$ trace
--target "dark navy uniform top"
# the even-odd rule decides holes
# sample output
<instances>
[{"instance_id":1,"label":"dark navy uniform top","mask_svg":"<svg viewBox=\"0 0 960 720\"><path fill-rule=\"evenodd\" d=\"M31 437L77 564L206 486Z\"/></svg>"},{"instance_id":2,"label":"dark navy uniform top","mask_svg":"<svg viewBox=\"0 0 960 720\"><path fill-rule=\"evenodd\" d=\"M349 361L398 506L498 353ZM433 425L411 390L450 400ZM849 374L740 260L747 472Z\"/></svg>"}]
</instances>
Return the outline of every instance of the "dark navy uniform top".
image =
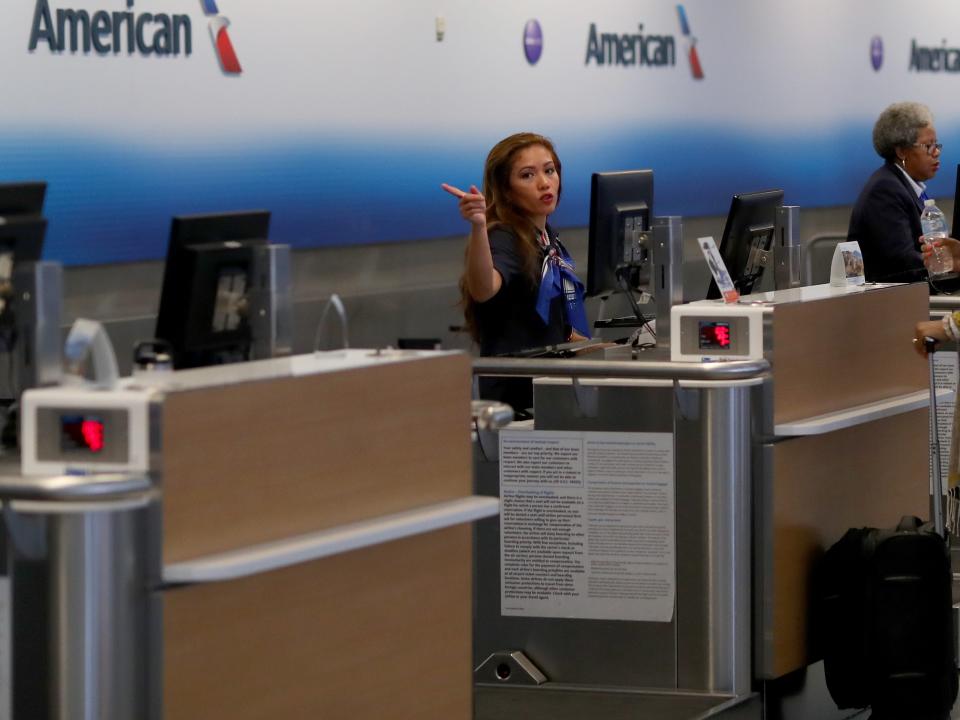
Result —
<instances>
[{"instance_id":1,"label":"dark navy uniform top","mask_svg":"<svg viewBox=\"0 0 960 720\"><path fill-rule=\"evenodd\" d=\"M537 280L531 278L517 249L518 239L510 227L497 226L488 233L494 267L501 276L503 281L498 293L485 302L475 304L475 315L480 341L480 351L483 356L511 355L535 348L567 342L570 331L564 317L562 297L553 298L550 307L549 322L545 322L536 309L539 287L540 267L549 247L542 248L537 265ZM483 398L503 401L513 406L515 410L523 410L532 406L532 384L529 378L491 378L480 378L480 393ZM562 248L554 230L548 225L546 229L551 243Z\"/></svg>"},{"instance_id":2,"label":"dark navy uniform top","mask_svg":"<svg viewBox=\"0 0 960 720\"><path fill-rule=\"evenodd\" d=\"M874 282L912 282L925 280L927 276L920 250L919 238L922 233L920 219L922 204L904 174L888 161L871 176L860 193L852 212L848 232L848 241L857 241L862 252L866 280Z\"/></svg>"}]
</instances>

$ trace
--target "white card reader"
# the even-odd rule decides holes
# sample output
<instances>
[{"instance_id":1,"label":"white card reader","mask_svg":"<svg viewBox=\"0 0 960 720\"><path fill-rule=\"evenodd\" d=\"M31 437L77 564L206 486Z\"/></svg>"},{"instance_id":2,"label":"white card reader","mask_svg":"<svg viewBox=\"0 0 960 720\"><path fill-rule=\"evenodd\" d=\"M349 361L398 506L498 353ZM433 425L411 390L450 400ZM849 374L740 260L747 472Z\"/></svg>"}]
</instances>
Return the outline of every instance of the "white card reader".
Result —
<instances>
[{"instance_id":1,"label":"white card reader","mask_svg":"<svg viewBox=\"0 0 960 720\"><path fill-rule=\"evenodd\" d=\"M100 389L87 385L52 387L28 390L22 395L21 412L21 470L24 475L47 475L92 472L145 472L149 470L149 404L154 391L148 388Z\"/></svg>"},{"instance_id":2,"label":"white card reader","mask_svg":"<svg viewBox=\"0 0 960 720\"><path fill-rule=\"evenodd\" d=\"M671 311L671 325L674 334L671 344L671 360L697 362L712 360L747 360L763 358L763 326L765 314L773 311L770 305L756 305L707 300L673 307Z\"/></svg>"},{"instance_id":3,"label":"white card reader","mask_svg":"<svg viewBox=\"0 0 960 720\"><path fill-rule=\"evenodd\" d=\"M835 287L828 285L805 286L743 296L736 302L726 303L721 300L705 300L673 306L671 310L671 360L699 362L710 360L758 360L764 358L764 334L766 326L772 326L772 314L778 305L823 300L839 296L879 290L890 286L878 283L860 287Z\"/></svg>"}]
</instances>

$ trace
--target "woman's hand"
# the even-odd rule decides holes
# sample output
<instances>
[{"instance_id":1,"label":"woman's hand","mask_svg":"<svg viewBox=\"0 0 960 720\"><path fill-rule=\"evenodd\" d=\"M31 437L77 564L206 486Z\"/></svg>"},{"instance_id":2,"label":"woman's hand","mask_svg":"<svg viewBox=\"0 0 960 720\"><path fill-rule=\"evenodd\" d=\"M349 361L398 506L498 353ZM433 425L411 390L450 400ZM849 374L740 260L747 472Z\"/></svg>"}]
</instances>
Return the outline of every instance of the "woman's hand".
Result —
<instances>
[{"instance_id":1,"label":"woman's hand","mask_svg":"<svg viewBox=\"0 0 960 720\"><path fill-rule=\"evenodd\" d=\"M937 239L930 243L924 242L921 237L921 251L924 264L928 269L933 259L933 247L941 247L945 250L953 263L952 270L960 269L960 243L957 239L949 238Z\"/></svg>"},{"instance_id":2,"label":"woman's hand","mask_svg":"<svg viewBox=\"0 0 960 720\"><path fill-rule=\"evenodd\" d=\"M923 339L929 337L941 342L947 341L947 336L942 321L938 320L933 321L923 321L916 324L915 329L915 335L913 339L913 345L916 352L922 356L926 356L927 352Z\"/></svg>"},{"instance_id":3,"label":"woman's hand","mask_svg":"<svg viewBox=\"0 0 960 720\"><path fill-rule=\"evenodd\" d=\"M470 192L465 192L451 185L444 183L440 186L445 191L459 199L459 208L462 217L473 225L485 225L487 208L485 198L474 185L470 185Z\"/></svg>"},{"instance_id":4,"label":"woman's hand","mask_svg":"<svg viewBox=\"0 0 960 720\"><path fill-rule=\"evenodd\" d=\"M495 269L487 233L486 216L487 207L484 197L474 185L470 185L470 191L466 192L443 182L442 189L459 199L459 207L462 217L471 223L471 227L466 256L466 271L464 277L466 289L472 299L478 302L485 302L494 296L500 290L503 280L499 272Z\"/></svg>"}]
</instances>

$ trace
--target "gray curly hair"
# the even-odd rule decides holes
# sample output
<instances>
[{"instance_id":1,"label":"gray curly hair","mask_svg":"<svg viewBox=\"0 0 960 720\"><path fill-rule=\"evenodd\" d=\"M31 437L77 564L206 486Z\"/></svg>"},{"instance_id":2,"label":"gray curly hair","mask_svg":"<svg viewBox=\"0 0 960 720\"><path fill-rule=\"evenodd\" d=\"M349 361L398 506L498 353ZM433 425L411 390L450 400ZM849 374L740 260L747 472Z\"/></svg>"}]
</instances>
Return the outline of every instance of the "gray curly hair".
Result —
<instances>
[{"instance_id":1,"label":"gray curly hair","mask_svg":"<svg viewBox=\"0 0 960 720\"><path fill-rule=\"evenodd\" d=\"M916 102L901 102L890 105L882 112L876 122L873 129L873 144L876 151L885 160L892 161L896 159L896 149L913 145L916 141L919 133L922 129L933 124L933 115L927 106Z\"/></svg>"}]
</instances>

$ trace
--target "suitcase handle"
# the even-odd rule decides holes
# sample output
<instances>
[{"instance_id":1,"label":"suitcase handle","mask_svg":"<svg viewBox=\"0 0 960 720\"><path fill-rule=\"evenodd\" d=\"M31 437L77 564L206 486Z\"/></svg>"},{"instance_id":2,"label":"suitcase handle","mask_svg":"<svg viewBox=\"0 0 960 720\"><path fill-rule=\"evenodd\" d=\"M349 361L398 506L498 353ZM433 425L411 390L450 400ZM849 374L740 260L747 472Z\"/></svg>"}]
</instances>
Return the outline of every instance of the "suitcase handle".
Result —
<instances>
[{"instance_id":1,"label":"suitcase handle","mask_svg":"<svg viewBox=\"0 0 960 720\"><path fill-rule=\"evenodd\" d=\"M915 516L902 516L901 519L896 528L897 532L917 531L924 525L923 521Z\"/></svg>"}]
</instances>

